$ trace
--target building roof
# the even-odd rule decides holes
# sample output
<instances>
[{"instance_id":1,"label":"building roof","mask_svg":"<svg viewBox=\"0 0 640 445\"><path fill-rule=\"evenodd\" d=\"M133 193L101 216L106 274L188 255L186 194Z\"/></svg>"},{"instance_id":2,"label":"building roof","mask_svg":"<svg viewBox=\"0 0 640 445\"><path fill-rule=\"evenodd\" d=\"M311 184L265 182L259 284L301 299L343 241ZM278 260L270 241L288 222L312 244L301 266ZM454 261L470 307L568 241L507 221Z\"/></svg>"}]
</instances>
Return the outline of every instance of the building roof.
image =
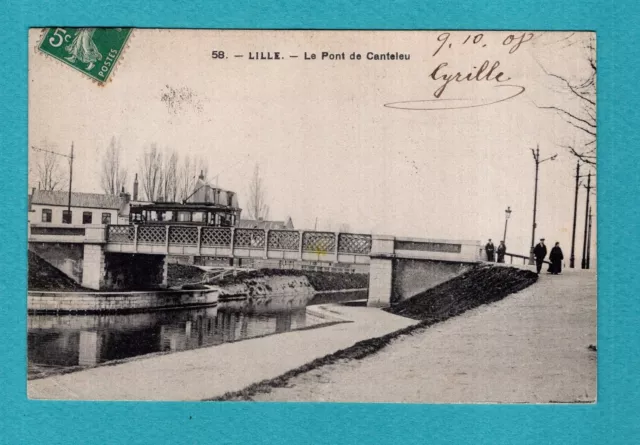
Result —
<instances>
[{"instance_id":1,"label":"building roof","mask_svg":"<svg viewBox=\"0 0 640 445\"><path fill-rule=\"evenodd\" d=\"M119 210L124 202L124 198L116 195L112 195L88 193L71 192L71 207L77 207ZM31 204L58 206L68 206L68 191L57 191L35 190L34 191L30 201Z\"/></svg>"},{"instance_id":2,"label":"building roof","mask_svg":"<svg viewBox=\"0 0 640 445\"><path fill-rule=\"evenodd\" d=\"M286 222L284 221L253 220L241 219L238 224L237 228L252 228L274 230L294 230L293 224L290 217Z\"/></svg>"}]
</instances>

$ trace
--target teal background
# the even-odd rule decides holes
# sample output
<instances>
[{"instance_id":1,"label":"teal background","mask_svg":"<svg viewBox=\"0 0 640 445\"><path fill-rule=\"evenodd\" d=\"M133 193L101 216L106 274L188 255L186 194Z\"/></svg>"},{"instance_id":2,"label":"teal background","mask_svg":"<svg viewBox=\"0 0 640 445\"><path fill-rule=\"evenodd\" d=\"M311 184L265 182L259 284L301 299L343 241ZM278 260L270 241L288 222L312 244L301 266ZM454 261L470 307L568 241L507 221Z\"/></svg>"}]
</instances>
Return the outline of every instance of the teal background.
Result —
<instances>
[{"instance_id":1,"label":"teal background","mask_svg":"<svg viewBox=\"0 0 640 445\"><path fill-rule=\"evenodd\" d=\"M0 333L2 361L0 368L0 443L221 443L352 443L399 444L448 443L531 444L640 443L640 365L640 290L635 266L638 262L639 177L637 173L640 113L638 103L640 29L638 22L640 8L634 0L602 1L547 0L462 2L458 0L418 1L321 1L293 0L285 2L246 0L215 2L69 0L50 2L23 1L6 4L0 17L2 42L0 118L2 159L0 163L1 200L0 225ZM105 403L39 402L26 400L26 295L27 97L27 52L27 28L53 26L116 26L129 27L403 29L584 29L597 31L599 77L598 82L598 236L599 248L598 403L592 406L570 405L523 406L205 403Z\"/></svg>"}]
</instances>

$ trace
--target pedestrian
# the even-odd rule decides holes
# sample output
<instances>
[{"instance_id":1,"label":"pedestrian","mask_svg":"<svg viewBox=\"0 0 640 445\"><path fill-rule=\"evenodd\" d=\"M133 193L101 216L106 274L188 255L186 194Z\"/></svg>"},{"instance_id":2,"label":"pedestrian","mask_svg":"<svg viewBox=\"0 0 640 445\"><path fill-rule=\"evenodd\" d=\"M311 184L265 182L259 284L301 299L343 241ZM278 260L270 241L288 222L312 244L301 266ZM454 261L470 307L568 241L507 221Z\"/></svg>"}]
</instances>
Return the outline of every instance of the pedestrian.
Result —
<instances>
[{"instance_id":1,"label":"pedestrian","mask_svg":"<svg viewBox=\"0 0 640 445\"><path fill-rule=\"evenodd\" d=\"M535 247L533 251L534 255L536 259L536 270L539 275L542 265L547 254L547 249L544 243L545 239L541 238L539 243Z\"/></svg>"},{"instance_id":2,"label":"pedestrian","mask_svg":"<svg viewBox=\"0 0 640 445\"><path fill-rule=\"evenodd\" d=\"M494 255L495 248L493 243L491 239L489 239L487 244L485 246L485 250L487 257L487 261L492 262L495 260Z\"/></svg>"},{"instance_id":3,"label":"pedestrian","mask_svg":"<svg viewBox=\"0 0 640 445\"><path fill-rule=\"evenodd\" d=\"M500 243L497 249L497 262L500 263L505 263L504 259L507 249L504 241L500 241Z\"/></svg>"},{"instance_id":4,"label":"pedestrian","mask_svg":"<svg viewBox=\"0 0 640 445\"><path fill-rule=\"evenodd\" d=\"M549 255L549 259L551 263L550 270L551 274L560 274L562 267L562 261L564 258L563 253L559 245L559 242L556 242Z\"/></svg>"}]
</instances>

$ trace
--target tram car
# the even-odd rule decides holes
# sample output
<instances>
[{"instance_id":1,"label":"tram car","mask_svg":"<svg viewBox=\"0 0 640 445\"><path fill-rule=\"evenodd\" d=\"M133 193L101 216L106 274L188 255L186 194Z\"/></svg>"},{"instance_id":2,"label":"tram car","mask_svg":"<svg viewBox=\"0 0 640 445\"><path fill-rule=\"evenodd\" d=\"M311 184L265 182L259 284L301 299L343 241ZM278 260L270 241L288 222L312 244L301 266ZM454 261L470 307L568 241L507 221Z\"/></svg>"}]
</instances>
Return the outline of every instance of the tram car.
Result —
<instances>
[{"instance_id":1,"label":"tram car","mask_svg":"<svg viewBox=\"0 0 640 445\"><path fill-rule=\"evenodd\" d=\"M196 185L194 192L182 202L167 202L163 201L149 202L131 202L129 210L129 224L162 224L195 225L225 227L236 227L239 223L242 209L238 206L237 193L205 184L202 176Z\"/></svg>"}]
</instances>

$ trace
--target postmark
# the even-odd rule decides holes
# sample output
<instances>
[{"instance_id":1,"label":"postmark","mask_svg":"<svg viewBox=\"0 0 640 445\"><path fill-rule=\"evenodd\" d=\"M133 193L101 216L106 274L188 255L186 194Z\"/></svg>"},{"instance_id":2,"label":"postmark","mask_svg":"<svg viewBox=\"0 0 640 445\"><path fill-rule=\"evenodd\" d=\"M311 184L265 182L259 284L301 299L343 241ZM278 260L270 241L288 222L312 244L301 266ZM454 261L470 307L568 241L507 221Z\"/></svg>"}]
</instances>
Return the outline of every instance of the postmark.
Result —
<instances>
[{"instance_id":1,"label":"postmark","mask_svg":"<svg viewBox=\"0 0 640 445\"><path fill-rule=\"evenodd\" d=\"M101 84L106 83L112 75L118 62L121 57L132 32L132 28L84 28L54 27L46 29L38 46L39 51L48 55L82 73Z\"/></svg>"}]
</instances>

